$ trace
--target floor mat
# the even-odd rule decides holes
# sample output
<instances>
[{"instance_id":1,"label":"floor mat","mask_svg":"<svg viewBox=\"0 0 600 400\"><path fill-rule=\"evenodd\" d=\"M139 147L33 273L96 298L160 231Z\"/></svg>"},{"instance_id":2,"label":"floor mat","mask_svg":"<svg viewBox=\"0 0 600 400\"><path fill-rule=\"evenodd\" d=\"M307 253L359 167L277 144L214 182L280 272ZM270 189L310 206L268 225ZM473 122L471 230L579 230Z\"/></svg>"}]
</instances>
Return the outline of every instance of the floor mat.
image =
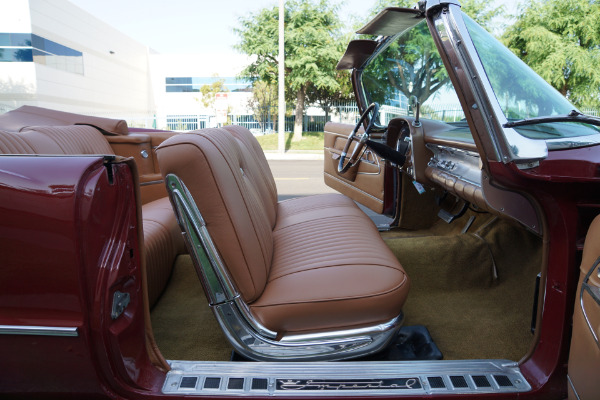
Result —
<instances>
[{"instance_id":1,"label":"floor mat","mask_svg":"<svg viewBox=\"0 0 600 400\"><path fill-rule=\"evenodd\" d=\"M374 355L361 359L365 361L412 361L435 360L443 360L443 354L435 343L428 329L422 325L414 325L412 326L404 326L400 329L394 342L384 351Z\"/></svg>"}]
</instances>

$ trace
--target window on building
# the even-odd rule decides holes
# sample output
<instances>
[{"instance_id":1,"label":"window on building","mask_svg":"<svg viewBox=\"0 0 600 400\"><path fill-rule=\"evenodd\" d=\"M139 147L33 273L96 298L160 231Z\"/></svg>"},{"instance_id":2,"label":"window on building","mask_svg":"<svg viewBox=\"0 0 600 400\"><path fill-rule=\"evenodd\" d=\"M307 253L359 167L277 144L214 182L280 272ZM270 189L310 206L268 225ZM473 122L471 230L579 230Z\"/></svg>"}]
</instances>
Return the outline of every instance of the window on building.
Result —
<instances>
[{"instance_id":1,"label":"window on building","mask_svg":"<svg viewBox=\"0 0 600 400\"><path fill-rule=\"evenodd\" d=\"M72 73L83 74L83 54L81 52L34 34L26 33L0 33L0 62L33 62Z\"/></svg>"},{"instance_id":2,"label":"window on building","mask_svg":"<svg viewBox=\"0 0 600 400\"><path fill-rule=\"evenodd\" d=\"M233 77L165 77L165 91L168 93L176 93L199 92L201 87L204 85L209 85L219 80L225 80L224 86L231 92L251 91L252 85L250 81L240 79Z\"/></svg>"}]
</instances>

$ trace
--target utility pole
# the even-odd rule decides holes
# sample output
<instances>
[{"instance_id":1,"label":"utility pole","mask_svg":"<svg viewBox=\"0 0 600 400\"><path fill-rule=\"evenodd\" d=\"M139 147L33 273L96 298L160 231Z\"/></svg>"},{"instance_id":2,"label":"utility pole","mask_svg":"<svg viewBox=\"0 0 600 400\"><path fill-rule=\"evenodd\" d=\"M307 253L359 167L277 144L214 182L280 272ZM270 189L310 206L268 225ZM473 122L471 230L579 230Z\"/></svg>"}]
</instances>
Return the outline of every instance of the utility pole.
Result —
<instances>
[{"instance_id":1,"label":"utility pole","mask_svg":"<svg viewBox=\"0 0 600 400\"><path fill-rule=\"evenodd\" d=\"M285 152L285 113L286 109L284 80L285 78L285 72L284 37L284 0L279 0L279 34L278 67L278 150L281 154Z\"/></svg>"}]
</instances>

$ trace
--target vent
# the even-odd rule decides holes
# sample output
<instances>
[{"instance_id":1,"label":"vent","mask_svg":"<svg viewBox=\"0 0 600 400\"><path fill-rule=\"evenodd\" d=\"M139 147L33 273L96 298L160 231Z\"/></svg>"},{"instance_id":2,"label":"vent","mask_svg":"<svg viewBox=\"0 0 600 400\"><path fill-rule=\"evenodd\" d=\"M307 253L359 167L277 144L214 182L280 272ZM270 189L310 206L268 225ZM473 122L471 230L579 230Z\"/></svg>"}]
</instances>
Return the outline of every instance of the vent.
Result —
<instances>
[{"instance_id":1,"label":"vent","mask_svg":"<svg viewBox=\"0 0 600 400\"><path fill-rule=\"evenodd\" d=\"M228 384L227 388L231 390L239 390L243 389L244 385L244 378L230 378L228 382Z\"/></svg>"},{"instance_id":2,"label":"vent","mask_svg":"<svg viewBox=\"0 0 600 400\"><path fill-rule=\"evenodd\" d=\"M253 378L252 381L251 389L254 390L267 390L268 386L268 380L263 378Z\"/></svg>"},{"instance_id":3,"label":"vent","mask_svg":"<svg viewBox=\"0 0 600 400\"><path fill-rule=\"evenodd\" d=\"M502 387L512 387L514 386L510 379L505 375L494 375L494 378L499 386Z\"/></svg>"},{"instance_id":4,"label":"vent","mask_svg":"<svg viewBox=\"0 0 600 400\"><path fill-rule=\"evenodd\" d=\"M221 379L220 377L207 377L204 384L203 388L206 389L219 389L220 385Z\"/></svg>"},{"instance_id":5,"label":"vent","mask_svg":"<svg viewBox=\"0 0 600 400\"><path fill-rule=\"evenodd\" d=\"M450 376L450 379L454 388L468 388L468 385L464 376Z\"/></svg>"},{"instance_id":6,"label":"vent","mask_svg":"<svg viewBox=\"0 0 600 400\"><path fill-rule=\"evenodd\" d=\"M477 388L487 388L491 387L491 385L488 379L485 375L475 375L473 376L472 377L474 382Z\"/></svg>"},{"instance_id":7,"label":"vent","mask_svg":"<svg viewBox=\"0 0 600 400\"><path fill-rule=\"evenodd\" d=\"M430 386L433 389L445 389L446 387L442 377L436 376L438 377L429 377L427 378Z\"/></svg>"},{"instance_id":8,"label":"vent","mask_svg":"<svg viewBox=\"0 0 600 400\"><path fill-rule=\"evenodd\" d=\"M185 389L195 389L198 379L197 377L183 377L180 384L180 388Z\"/></svg>"}]
</instances>

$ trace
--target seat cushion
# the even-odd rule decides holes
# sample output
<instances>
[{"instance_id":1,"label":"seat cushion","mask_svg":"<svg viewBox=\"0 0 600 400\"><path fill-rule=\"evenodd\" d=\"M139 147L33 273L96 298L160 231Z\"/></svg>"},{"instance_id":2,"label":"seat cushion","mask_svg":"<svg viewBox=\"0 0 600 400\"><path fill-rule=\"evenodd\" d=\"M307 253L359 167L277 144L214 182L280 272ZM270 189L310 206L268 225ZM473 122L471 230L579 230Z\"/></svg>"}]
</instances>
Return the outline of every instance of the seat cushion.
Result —
<instances>
[{"instance_id":1,"label":"seat cushion","mask_svg":"<svg viewBox=\"0 0 600 400\"><path fill-rule=\"evenodd\" d=\"M305 197L280 203L280 217L274 231L274 253L272 266L266 287L261 297L251 304L252 311L267 328L280 333L299 333L367 326L388 321L397 316L408 294L409 280L396 258L382 240L374 224L352 201L341 195L334 194Z\"/></svg>"},{"instance_id":2,"label":"seat cushion","mask_svg":"<svg viewBox=\"0 0 600 400\"><path fill-rule=\"evenodd\" d=\"M170 203L169 198L165 197L146 204L142 206L144 241L144 249L145 253L149 300L150 306L154 305L166 286L171 274L173 262L177 255L185 252L183 238L179 227L177 223Z\"/></svg>"},{"instance_id":3,"label":"seat cushion","mask_svg":"<svg viewBox=\"0 0 600 400\"><path fill-rule=\"evenodd\" d=\"M287 226L305 222L312 220L317 220L336 215L348 215L352 214L361 215L365 215L348 196L335 193L329 194L322 194L290 199L282 201L277 204L277 226L273 229L280 229Z\"/></svg>"}]
</instances>

